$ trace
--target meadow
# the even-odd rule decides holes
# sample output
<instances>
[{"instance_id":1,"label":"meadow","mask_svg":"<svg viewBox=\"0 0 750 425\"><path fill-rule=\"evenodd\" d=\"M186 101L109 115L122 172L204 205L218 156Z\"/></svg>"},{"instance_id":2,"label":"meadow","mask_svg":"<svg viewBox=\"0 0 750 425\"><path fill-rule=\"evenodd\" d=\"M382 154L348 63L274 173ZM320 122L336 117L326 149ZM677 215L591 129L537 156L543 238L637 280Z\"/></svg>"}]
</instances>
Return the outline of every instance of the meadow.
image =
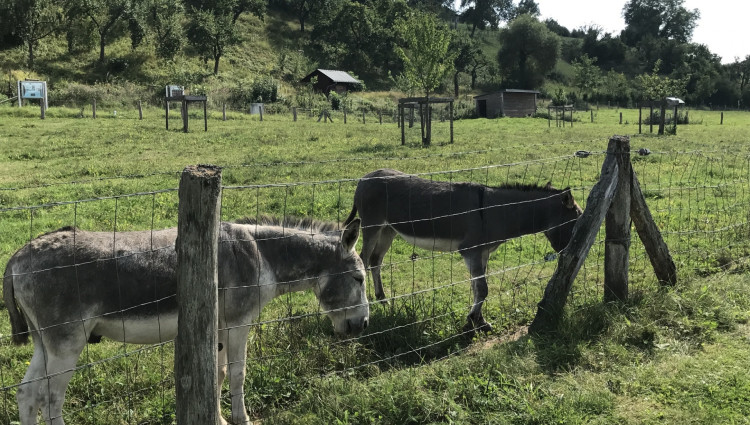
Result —
<instances>
[{"instance_id":1,"label":"meadow","mask_svg":"<svg viewBox=\"0 0 750 425\"><path fill-rule=\"evenodd\" d=\"M690 110L691 125L679 126L675 135L638 134L638 110L606 109L578 113L572 127L537 118L456 121L454 143L449 144L448 122L433 123L433 147L422 148L417 127L408 130L404 146L395 122L349 116L346 125L337 114L330 124L302 114L296 123L289 113L250 115L233 112L222 122L220 111L210 110L207 132L202 131L202 114L191 112L191 132L164 128L163 110L147 107L142 121L133 107L99 111L98 119L79 118L80 109L51 108L41 121L38 108L0 107L0 231L0 272L11 255L32 237L69 224L88 230L119 231L176 226L178 181L181 170L192 163L223 166L222 219L231 220L263 214L308 216L340 222L348 215L357 178L377 168L392 168L434 179L488 184L519 183L570 187L582 206L599 173L610 135L631 135L632 159L651 209L679 268L679 285L672 290L659 290L635 232L631 252L631 300L623 305L602 305L603 231L574 285L565 322L556 336L530 339L524 332L556 264L544 235L531 235L504 243L489 259L490 294L484 311L496 332L471 339L460 334L471 298L467 272L460 256L419 250L398 239L386 258L383 275L391 304L372 306L371 328L358 340L338 341L311 294L296 294L279 298L262 313L260 323L252 329L245 400L252 415L266 423L747 423L750 412L750 333L750 290L745 286L750 245L749 211L750 197L750 114L743 112L721 112ZM105 342L86 347L68 391L65 414L67 423L171 424L174 420L172 343L144 347ZM0 423L17 422L15 393L33 348L11 346L7 315L0 315ZM175 111L169 123L180 122Z\"/></svg>"}]
</instances>

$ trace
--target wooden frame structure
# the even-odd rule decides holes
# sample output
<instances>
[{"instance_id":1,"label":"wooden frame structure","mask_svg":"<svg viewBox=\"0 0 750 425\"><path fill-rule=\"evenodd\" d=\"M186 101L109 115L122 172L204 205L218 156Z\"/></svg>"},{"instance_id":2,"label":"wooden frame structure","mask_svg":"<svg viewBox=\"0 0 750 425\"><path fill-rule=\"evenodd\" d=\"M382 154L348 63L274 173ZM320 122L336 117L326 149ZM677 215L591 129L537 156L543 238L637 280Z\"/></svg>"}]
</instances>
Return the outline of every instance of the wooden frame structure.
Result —
<instances>
[{"instance_id":1,"label":"wooden frame structure","mask_svg":"<svg viewBox=\"0 0 750 425\"><path fill-rule=\"evenodd\" d=\"M551 127L552 110L555 114L556 127L563 127L565 126L564 122L566 115L569 110L570 114L570 118L571 128L573 125L573 113L575 109L573 105L564 105L560 106L552 105L548 105L548 127Z\"/></svg>"},{"instance_id":2,"label":"wooden frame structure","mask_svg":"<svg viewBox=\"0 0 750 425\"><path fill-rule=\"evenodd\" d=\"M182 96L165 97L165 104L166 129L169 130L169 102L180 102L182 107L183 130L186 134L189 128L188 121L188 106L190 102L202 102L203 106L204 120L204 131L207 131L207 96L201 95L180 95Z\"/></svg>"},{"instance_id":3,"label":"wooden frame structure","mask_svg":"<svg viewBox=\"0 0 750 425\"><path fill-rule=\"evenodd\" d=\"M401 131L401 144L405 146L405 134L404 123L405 109L409 109L413 111L415 108L419 108L421 120L421 126L422 142L423 146L429 146L431 142L431 131L432 109L429 105L436 104L440 104L449 103L450 143L454 142L453 121L453 110L454 98L426 97L412 97L410 98L401 98L398 102L398 120Z\"/></svg>"},{"instance_id":4,"label":"wooden frame structure","mask_svg":"<svg viewBox=\"0 0 750 425\"><path fill-rule=\"evenodd\" d=\"M625 301L628 296L629 249L631 219L645 248L660 284L673 287L676 283L676 266L648 208L637 178L630 163L630 139L624 136L613 136L609 142L606 158L602 165L600 180L593 187L587 199L586 209L575 225L571 241L559 257L557 267L545 290L543 298L538 304L538 311L529 328L529 334L547 333L554 330L560 322L565 304L573 282L595 240L601 225L606 219L604 301Z\"/></svg>"}]
</instances>

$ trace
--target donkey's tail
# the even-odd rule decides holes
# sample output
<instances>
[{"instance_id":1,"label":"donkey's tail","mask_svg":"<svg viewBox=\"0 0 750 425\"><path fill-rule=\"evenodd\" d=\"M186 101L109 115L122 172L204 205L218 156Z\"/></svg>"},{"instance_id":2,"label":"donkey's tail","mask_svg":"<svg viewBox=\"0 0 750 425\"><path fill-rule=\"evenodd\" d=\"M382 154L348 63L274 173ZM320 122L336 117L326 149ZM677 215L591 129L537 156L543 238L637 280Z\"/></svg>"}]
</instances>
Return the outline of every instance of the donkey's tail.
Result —
<instances>
[{"instance_id":1,"label":"donkey's tail","mask_svg":"<svg viewBox=\"0 0 750 425\"><path fill-rule=\"evenodd\" d=\"M346 226L352 222L355 218L357 213L357 209L356 204L354 204L350 213L347 219L345 220L344 225L345 226Z\"/></svg>"},{"instance_id":2,"label":"donkey's tail","mask_svg":"<svg viewBox=\"0 0 750 425\"><path fill-rule=\"evenodd\" d=\"M10 263L6 269L3 281L3 294L4 302L10 317L12 342L17 345L21 345L27 343L29 339L28 325L24 316L19 309L15 299L13 284L13 277L11 271Z\"/></svg>"}]
</instances>

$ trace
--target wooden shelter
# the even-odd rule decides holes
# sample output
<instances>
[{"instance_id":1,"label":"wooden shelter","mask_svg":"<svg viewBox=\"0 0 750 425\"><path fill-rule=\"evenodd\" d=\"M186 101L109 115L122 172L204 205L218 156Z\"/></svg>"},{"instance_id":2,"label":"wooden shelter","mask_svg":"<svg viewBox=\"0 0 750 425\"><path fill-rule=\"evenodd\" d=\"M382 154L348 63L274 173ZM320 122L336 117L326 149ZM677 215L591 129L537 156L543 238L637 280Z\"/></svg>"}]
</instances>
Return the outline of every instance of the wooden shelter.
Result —
<instances>
[{"instance_id":1,"label":"wooden shelter","mask_svg":"<svg viewBox=\"0 0 750 425\"><path fill-rule=\"evenodd\" d=\"M487 118L506 117L524 117L533 115L536 111L537 96L541 93L533 90L505 89L497 92L479 95L474 97L477 116Z\"/></svg>"},{"instance_id":2,"label":"wooden shelter","mask_svg":"<svg viewBox=\"0 0 750 425\"><path fill-rule=\"evenodd\" d=\"M362 82L354 78L346 72L342 71L334 70L317 69L299 81L303 83L307 83L311 81L313 77L317 77L317 80L313 87L315 91L323 93L327 95L332 91L341 94L358 87L362 85Z\"/></svg>"}]
</instances>

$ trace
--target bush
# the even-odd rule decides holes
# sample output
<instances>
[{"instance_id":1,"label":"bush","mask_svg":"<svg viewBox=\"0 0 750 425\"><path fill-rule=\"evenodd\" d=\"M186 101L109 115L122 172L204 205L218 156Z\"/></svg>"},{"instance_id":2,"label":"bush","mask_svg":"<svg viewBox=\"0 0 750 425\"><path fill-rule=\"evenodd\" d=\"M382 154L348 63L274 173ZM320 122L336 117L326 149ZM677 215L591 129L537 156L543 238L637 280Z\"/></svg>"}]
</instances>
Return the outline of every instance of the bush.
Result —
<instances>
[{"instance_id":1,"label":"bush","mask_svg":"<svg viewBox=\"0 0 750 425\"><path fill-rule=\"evenodd\" d=\"M142 100L154 102L156 98L163 98L163 91L155 93L150 89L128 82L124 82L115 84L111 83L99 83L92 85L88 85L72 82L63 81L54 85L54 87L51 86L48 94L50 105L61 106L79 107L91 104L92 100L96 99L98 105L105 106L119 106L134 105L138 100Z\"/></svg>"},{"instance_id":2,"label":"bush","mask_svg":"<svg viewBox=\"0 0 750 425\"><path fill-rule=\"evenodd\" d=\"M244 108L250 103L272 103L278 101L278 81L270 77L263 77L253 81L241 81L237 87L230 89L230 93L228 101L234 108Z\"/></svg>"}]
</instances>

